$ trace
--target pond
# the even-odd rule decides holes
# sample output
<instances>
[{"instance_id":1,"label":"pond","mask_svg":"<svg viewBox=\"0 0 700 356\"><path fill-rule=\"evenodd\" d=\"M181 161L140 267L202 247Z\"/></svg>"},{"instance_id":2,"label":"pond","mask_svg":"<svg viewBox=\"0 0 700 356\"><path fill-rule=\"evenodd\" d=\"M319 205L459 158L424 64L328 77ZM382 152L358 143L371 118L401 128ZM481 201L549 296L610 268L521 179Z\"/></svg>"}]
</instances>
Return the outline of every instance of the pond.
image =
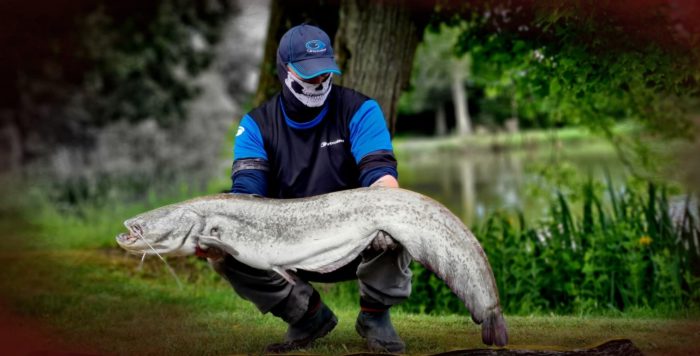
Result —
<instances>
[{"instance_id":1,"label":"pond","mask_svg":"<svg viewBox=\"0 0 700 356\"><path fill-rule=\"evenodd\" d=\"M402 187L428 195L444 204L469 225L477 223L494 210L522 211L527 220L537 219L545 213L548 207L548 197L556 191L556 185L549 179L545 179L543 173L558 169L560 174L577 175L573 179L584 179L590 176L603 182L607 171L614 182L621 182L625 179L624 167L611 146L596 142L594 150L582 143L577 143L570 147L548 145L537 149L496 151L487 149L457 150L424 150L397 146L397 156L399 168L399 180Z\"/></svg>"}]
</instances>

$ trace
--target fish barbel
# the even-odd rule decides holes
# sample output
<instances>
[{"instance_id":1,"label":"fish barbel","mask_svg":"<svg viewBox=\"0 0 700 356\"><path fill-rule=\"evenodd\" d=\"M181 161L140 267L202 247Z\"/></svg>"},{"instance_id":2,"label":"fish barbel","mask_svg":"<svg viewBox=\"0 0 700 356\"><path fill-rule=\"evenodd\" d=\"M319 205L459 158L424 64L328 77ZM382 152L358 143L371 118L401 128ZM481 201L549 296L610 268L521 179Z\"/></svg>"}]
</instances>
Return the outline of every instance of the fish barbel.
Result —
<instances>
[{"instance_id":1,"label":"fish barbel","mask_svg":"<svg viewBox=\"0 0 700 356\"><path fill-rule=\"evenodd\" d=\"M409 252L412 258L433 272L448 285L470 311L473 321L482 325L482 340L485 344L503 346L507 344L507 330L500 306L498 292L492 270L482 247L462 221L441 204L421 194L398 188L359 188L299 199L273 199L237 194L222 194L202 197L154 209L127 220L125 224L129 232L117 236L117 243L132 254L155 253L166 255L192 255L197 246L215 247L227 252L240 262L255 268L275 271L294 284L294 278L288 273L298 269L323 273L331 272L354 260L372 241L378 230L382 230L388 233Z\"/></svg>"}]
</instances>

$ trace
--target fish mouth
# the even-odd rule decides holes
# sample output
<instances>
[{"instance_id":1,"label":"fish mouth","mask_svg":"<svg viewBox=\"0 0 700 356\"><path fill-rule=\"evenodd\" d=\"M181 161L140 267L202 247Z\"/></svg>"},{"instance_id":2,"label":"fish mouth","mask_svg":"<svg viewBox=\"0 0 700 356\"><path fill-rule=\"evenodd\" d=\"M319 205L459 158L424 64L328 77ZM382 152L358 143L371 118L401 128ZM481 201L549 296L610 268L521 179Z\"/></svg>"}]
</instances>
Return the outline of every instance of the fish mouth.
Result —
<instances>
[{"instance_id":1,"label":"fish mouth","mask_svg":"<svg viewBox=\"0 0 700 356\"><path fill-rule=\"evenodd\" d=\"M117 241L120 245L124 245L128 246L129 245L133 245L138 239L139 241L139 237L132 235L134 234L128 233L122 233L117 236Z\"/></svg>"},{"instance_id":2,"label":"fish mouth","mask_svg":"<svg viewBox=\"0 0 700 356\"><path fill-rule=\"evenodd\" d=\"M123 246L129 246L135 244L139 239L140 241L142 234L143 236L142 229L137 225L132 225L130 226L125 223L125 225L128 231L127 233L121 233L116 237L117 243Z\"/></svg>"},{"instance_id":3,"label":"fish mouth","mask_svg":"<svg viewBox=\"0 0 700 356\"><path fill-rule=\"evenodd\" d=\"M144 237L144 233L140 224L133 224L131 225L125 224L129 232L117 234L116 239L118 245L129 252L139 254L143 253L148 254L168 254L178 250L185 244L194 227L194 226L191 227L184 238L180 241L179 245L171 248L164 248L158 244L172 235L174 231L170 231L165 234L154 241L148 242L147 238Z\"/></svg>"},{"instance_id":4,"label":"fish mouth","mask_svg":"<svg viewBox=\"0 0 700 356\"><path fill-rule=\"evenodd\" d=\"M124 248L127 248L133 246L140 238L137 236L131 233L120 233L116 238L117 243Z\"/></svg>"}]
</instances>

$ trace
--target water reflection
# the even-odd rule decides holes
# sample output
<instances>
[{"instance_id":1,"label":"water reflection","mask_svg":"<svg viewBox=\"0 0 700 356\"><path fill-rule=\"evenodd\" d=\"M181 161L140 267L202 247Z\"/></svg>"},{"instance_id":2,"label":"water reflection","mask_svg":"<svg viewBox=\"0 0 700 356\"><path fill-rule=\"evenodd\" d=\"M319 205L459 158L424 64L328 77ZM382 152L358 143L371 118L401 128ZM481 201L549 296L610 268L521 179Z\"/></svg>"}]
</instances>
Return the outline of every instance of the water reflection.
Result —
<instances>
[{"instance_id":1,"label":"water reflection","mask_svg":"<svg viewBox=\"0 0 700 356\"><path fill-rule=\"evenodd\" d=\"M402 187L428 195L443 203L468 224L472 224L484 218L491 212L498 209L518 210L523 212L528 219L535 219L543 215L547 208L547 192L552 192L554 188L541 186L546 184L541 175L542 169L552 165L566 165L571 173L585 177L589 175L602 179L606 170L617 180L623 175L623 170L612 149L585 152L573 149L567 151L559 150L555 153L545 150L521 152L493 152L487 151L475 153L469 152L440 151L434 152L403 152L398 156L400 180Z\"/></svg>"}]
</instances>

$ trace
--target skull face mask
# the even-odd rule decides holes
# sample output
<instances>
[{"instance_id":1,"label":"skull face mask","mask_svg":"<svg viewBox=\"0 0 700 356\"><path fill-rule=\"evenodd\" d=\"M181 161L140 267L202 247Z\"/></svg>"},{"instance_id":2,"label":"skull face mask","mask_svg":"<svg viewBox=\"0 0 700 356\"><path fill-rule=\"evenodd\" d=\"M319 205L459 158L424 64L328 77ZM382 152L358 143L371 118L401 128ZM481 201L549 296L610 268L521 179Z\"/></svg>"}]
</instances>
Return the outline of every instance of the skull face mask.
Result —
<instances>
[{"instance_id":1,"label":"skull face mask","mask_svg":"<svg viewBox=\"0 0 700 356\"><path fill-rule=\"evenodd\" d=\"M329 75L323 82L315 84L305 82L297 77L292 73L288 71L284 82L296 99L306 106L313 108L322 106L326 100L330 92L332 81L332 74Z\"/></svg>"}]
</instances>

